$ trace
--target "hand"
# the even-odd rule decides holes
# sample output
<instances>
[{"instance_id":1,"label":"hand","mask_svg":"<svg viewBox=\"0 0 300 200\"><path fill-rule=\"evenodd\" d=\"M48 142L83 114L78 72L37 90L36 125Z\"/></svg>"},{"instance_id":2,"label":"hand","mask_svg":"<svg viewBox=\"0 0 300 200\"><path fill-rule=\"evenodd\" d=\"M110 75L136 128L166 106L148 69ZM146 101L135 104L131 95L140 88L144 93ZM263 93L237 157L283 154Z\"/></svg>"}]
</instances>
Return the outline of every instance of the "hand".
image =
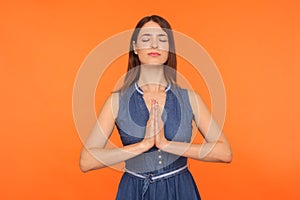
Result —
<instances>
[{"instance_id":1,"label":"hand","mask_svg":"<svg viewBox=\"0 0 300 200\"><path fill-rule=\"evenodd\" d=\"M162 111L161 110L158 106L158 102L157 105L155 107L155 134L155 144L157 148L162 149L163 149L164 146L168 144L168 140L165 138L164 131L164 122L161 118Z\"/></svg>"},{"instance_id":2,"label":"hand","mask_svg":"<svg viewBox=\"0 0 300 200\"><path fill-rule=\"evenodd\" d=\"M149 119L146 126L145 136L142 142L145 146L146 149L148 150L154 146L155 144L155 116L156 104L157 104L155 99L151 99L151 106Z\"/></svg>"}]
</instances>

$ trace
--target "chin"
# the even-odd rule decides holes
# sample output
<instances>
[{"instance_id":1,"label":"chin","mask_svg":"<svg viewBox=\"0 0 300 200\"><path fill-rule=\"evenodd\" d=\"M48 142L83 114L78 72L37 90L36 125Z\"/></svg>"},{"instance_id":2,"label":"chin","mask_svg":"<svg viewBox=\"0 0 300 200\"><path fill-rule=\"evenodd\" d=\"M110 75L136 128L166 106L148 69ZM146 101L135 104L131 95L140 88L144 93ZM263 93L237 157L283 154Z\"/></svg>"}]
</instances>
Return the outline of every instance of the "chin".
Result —
<instances>
[{"instance_id":1,"label":"chin","mask_svg":"<svg viewBox=\"0 0 300 200\"><path fill-rule=\"evenodd\" d=\"M155 66L160 66L165 64L162 63L146 63L143 65L149 65L152 66L150 65Z\"/></svg>"},{"instance_id":2,"label":"chin","mask_svg":"<svg viewBox=\"0 0 300 200\"><path fill-rule=\"evenodd\" d=\"M164 65L165 62L157 61L155 61L151 60L153 61L143 62L145 65Z\"/></svg>"}]
</instances>

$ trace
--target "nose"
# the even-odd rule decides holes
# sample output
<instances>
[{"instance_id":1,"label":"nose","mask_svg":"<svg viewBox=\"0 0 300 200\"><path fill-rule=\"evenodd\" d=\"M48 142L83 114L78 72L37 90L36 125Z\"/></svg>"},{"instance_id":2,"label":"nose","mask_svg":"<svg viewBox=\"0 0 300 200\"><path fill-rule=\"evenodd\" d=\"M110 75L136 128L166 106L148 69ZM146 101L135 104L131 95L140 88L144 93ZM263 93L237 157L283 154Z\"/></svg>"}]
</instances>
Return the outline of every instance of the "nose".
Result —
<instances>
[{"instance_id":1,"label":"nose","mask_svg":"<svg viewBox=\"0 0 300 200\"><path fill-rule=\"evenodd\" d=\"M157 38L153 38L152 41L152 45L151 43L152 48L157 48L158 46L157 42Z\"/></svg>"}]
</instances>

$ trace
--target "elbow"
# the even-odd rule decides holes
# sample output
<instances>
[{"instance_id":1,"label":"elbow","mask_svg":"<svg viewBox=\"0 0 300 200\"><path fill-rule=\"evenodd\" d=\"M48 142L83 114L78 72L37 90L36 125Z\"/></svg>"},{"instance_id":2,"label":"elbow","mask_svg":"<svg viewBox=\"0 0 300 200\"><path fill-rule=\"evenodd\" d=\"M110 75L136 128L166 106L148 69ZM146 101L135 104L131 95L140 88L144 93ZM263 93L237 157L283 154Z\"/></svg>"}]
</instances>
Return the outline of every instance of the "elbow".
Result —
<instances>
[{"instance_id":1,"label":"elbow","mask_svg":"<svg viewBox=\"0 0 300 200\"><path fill-rule=\"evenodd\" d=\"M81 152L79 162L79 167L81 171L81 172L85 173L91 170L91 166L90 166L91 164L89 160L90 155L89 154L87 150L85 149L84 148Z\"/></svg>"},{"instance_id":2,"label":"elbow","mask_svg":"<svg viewBox=\"0 0 300 200\"><path fill-rule=\"evenodd\" d=\"M226 163L231 163L232 161L232 153L230 145L227 143L219 141L219 143L218 141L214 147L212 156L213 156L215 161L217 162Z\"/></svg>"},{"instance_id":3,"label":"elbow","mask_svg":"<svg viewBox=\"0 0 300 200\"><path fill-rule=\"evenodd\" d=\"M105 165L103 163L99 161L91 155L87 151L83 151L81 154L79 164L80 170L84 173L85 173L92 170L99 169L105 167Z\"/></svg>"},{"instance_id":4,"label":"elbow","mask_svg":"<svg viewBox=\"0 0 300 200\"><path fill-rule=\"evenodd\" d=\"M79 165L81 172L85 173L91 170L91 169L88 164L88 163L84 161L85 160L81 158L79 162Z\"/></svg>"},{"instance_id":5,"label":"elbow","mask_svg":"<svg viewBox=\"0 0 300 200\"><path fill-rule=\"evenodd\" d=\"M224 163L228 163L228 164L232 162L232 154L230 153L225 155L224 155L222 159L222 160Z\"/></svg>"},{"instance_id":6,"label":"elbow","mask_svg":"<svg viewBox=\"0 0 300 200\"><path fill-rule=\"evenodd\" d=\"M221 162L227 163L231 163L232 161L232 151L230 147L231 146L226 146L228 147L224 148L223 154L221 160L223 161Z\"/></svg>"},{"instance_id":7,"label":"elbow","mask_svg":"<svg viewBox=\"0 0 300 200\"><path fill-rule=\"evenodd\" d=\"M99 169L105 167L105 165L96 161L97 162L95 162L91 160L87 161L85 161L82 159L80 159L79 164L80 170L84 173L88 172L89 171L96 170L94 169Z\"/></svg>"}]
</instances>

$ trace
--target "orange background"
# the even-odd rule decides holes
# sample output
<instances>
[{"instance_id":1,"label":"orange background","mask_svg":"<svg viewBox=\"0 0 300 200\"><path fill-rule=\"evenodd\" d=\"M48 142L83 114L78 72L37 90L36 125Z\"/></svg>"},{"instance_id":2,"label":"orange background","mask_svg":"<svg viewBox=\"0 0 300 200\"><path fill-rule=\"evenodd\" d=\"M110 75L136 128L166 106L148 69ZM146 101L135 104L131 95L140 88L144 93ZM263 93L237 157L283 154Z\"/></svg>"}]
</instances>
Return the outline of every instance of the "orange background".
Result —
<instances>
[{"instance_id":1,"label":"orange background","mask_svg":"<svg viewBox=\"0 0 300 200\"><path fill-rule=\"evenodd\" d=\"M167 19L175 30L179 31L193 38L205 48L213 58L219 69L225 85L227 97L227 111L224 131L231 143L233 151L233 162L229 164L212 163L190 160L190 167L203 199L299 199L300 140L299 116L300 112L298 91L300 66L299 53L300 38L299 15L300 7L298 1L183 1L179 2L165 1L128 1L56 1L2 1L0 8L0 38L1 144L1 166L0 170L1 190L0 199L114 199L121 175L119 171L109 168L83 173L79 169L78 161L82 144L74 125L72 113L72 92L76 74L85 58L96 45L115 34L133 28L139 19L146 15L157 14ZM113 85L101 88L101 95L97 91L95 112L98 112ZM206 90L193 79L192 83L209 105L209 97ZM126 69L126 60L121 58L119 68L112 64L111 68L121 75ZM179 71L185 63L180 61ZM116 141L118 137L114 131L113 137ZM188 74L190 69L182 70Z\"/></svg>"}]
</instances>

